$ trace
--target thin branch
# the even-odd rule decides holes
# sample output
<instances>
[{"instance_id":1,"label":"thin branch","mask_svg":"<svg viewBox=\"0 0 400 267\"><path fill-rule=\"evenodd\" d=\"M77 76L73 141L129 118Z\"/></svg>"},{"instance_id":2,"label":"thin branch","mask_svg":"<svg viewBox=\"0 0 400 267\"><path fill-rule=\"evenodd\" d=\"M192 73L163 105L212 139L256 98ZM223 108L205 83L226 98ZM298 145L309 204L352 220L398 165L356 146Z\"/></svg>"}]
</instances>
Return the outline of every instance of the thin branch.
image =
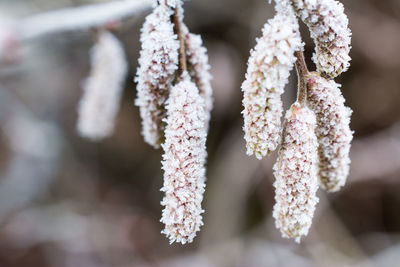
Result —
<instances>
[{"instance_id":1,"label":"thin branch","mask_svg":"<svg viewBox=\"0 0 400 267\"><path fill-rule=\"evenodd\" d=\"M296 67L298 79L298 88L297 101L303 106L305 103L307 96L307 79L309 72L306 65L304 57L303 51L296 51L295 53L296 59L297 57L296 63Z\"/></svg>"},{"instance_id":2,"label":"thin branch","mask_svg":"<svg viewBox=\"0 0 400 267\"><path fill-rule=\"evenodd\" d=\"M136 15L151 7L153 2L152 0L119 0L100 4L96 4L79 7L62 9L63 10L52 11L23 19L17 27L18 33L21 40L25 40L35 38L47 34L58 32L77 30L84 30L105 25L105 24L116 21Z\"/></svg>"},{"instance_id":3,"label":"thin branch","mask_svg":"<svg viewBox=\"0 0 400 267\"><path fill-rule=\"evenodd\" d=\"M174 13L172 17L172 20L175 26L175 32L178 36L179 41L180 45L179 52L179 61L178 78L178 80L187 69L186 57L185 42L185 38L184 34L182 30L182 24L181 17L179 13L179 9L178 7L174 9Z\"/></svg>"}]
</instances>

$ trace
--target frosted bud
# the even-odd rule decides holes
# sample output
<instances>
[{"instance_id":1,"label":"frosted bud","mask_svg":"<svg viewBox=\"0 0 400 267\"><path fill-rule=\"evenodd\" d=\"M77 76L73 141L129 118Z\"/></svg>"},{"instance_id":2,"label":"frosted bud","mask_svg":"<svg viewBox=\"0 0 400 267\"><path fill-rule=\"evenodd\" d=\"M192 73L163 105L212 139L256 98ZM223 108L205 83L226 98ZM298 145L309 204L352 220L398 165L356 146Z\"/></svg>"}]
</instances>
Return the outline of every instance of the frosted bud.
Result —
<instances>
[{"instance_id":1,"label":"frosted bud","mask_svg":"<svg viewBox=\"0 0 400 267\"><path fill-rule=\"evenodd\" d=\"M283 237L293 238L299 243L301 237L307 235L312 222L315 207L319 200L316 194L318 188L317 173L318 156L317 153L317 139L314 132L316 124L315 114L307 107L301 107L296 101L287 112L285 126L283 132L283 141L279 153L277 161L273 167L274 173L276 179L274 183L276 203L273 210L273 215L276 227L281 231Z\"/></svg>"},{"instance_id":2,"label":"frosted bud","mask_svg":"<svg viewBox=\"0 0 400 267\"><path fill-rule=\"evenodd\" d=\"M167 124L165 132L165 143L161 145L164 150L162 165L164 172L164 183L161 191L166 192L161 204L165 207L163 211L161 221L165 224L165 228L162 232L170 239L170 243L179 242L183 244L192 242L203 223L201 214L204 212L201 207L205 185L205 169L206 149L205 145L206 141L206 130L204 126L206 117L204 107L204 101L200 96L195 84L191 82L188 73L184 73L183 79L171 89L170 97L167 106L167 111L168 115L166 120Z\"/></svg>"},{"instance_id":3,"label":"frosted bud","mask_svg":"<svg viewBox=\"0 0 400 267\"><path fill-rule=\"evenodd\" d=\"M108 32L101 32L98 37L98 41L91 51L91 70L89 76L83 84L83 88L84 92L78 108L78 114L77 129L80 135L88 138L94 141L102 139L109 136L113 133L115 118L119 110L120 102L127 71L127 64L123 48L118 39Z\"/></svg>"},{"instance_id":4,"label":"frosted bud","mask_svg":"<svg viewBox=\"0 0 400 267\"><path fill-rule=\"evenodd\" d=\"M198 87L200 96L204 99L205 104L206 126L207 130L209 124L211 113L213 106L213 100L211 82L210 66L208 62L208 57L206 48L203 46L201 37L198 35L190 33L185 33L185 44L188 67L189 74L196 85Z\"/></svg>"},{"instance_id":5,"label":"frosted bud","mask_svg":"<svg viewBox=\"0 0 400 267\"><path fill-rule=\"evenodd\" d=\"M135 80L137 83L137 98L135 103L140 109L140 114L142 121L142 132L145 142L158 149L164 138L163 134L165 126L164 120L166 116L165 103L168 97L171 84L174 78L174 74L178 67L178 54L179 44L177 37L174 33L174 27L170 19L172 12L170 8L164 5L158 5L147 18L141 30L141 36L140 40L142 44L139 60L139 65Z\"/></svg>"},{"instance_id":6,"label":"frosted bud","mask_svg":"<svg viewBox=\"0 0 400 267\"><path fill-rule=\"evenodd\" d=\"M342 4L335 0L291 0L301 19L306 23L310 30L311 34L316 46L313 59L317 67L318 72L325 76L333 78L337 76L341 73L347 70L350 65L349 61L351 60L349 55L351 39L351 32L348 26L348 19L344 12L344 8Z\"/></svg>"},{"instance_id":7,"label":"frosted bud","mask_svg":"<svg viewBox=\"0 0 400 267\"><path fill-rule=\"evenodd\" d=\"M317 125L316 132L319 144L319 171L320 185L328 191L333 192L338 191L345 183L349 173L350 158L349 157L350 145L353 133L349 127L352 110L344 105L345 100L342 95L338 84L331 80L327 80L321 77L316 73L311 73L308 83L308 99L310 107L315 113L317 117Z\"/></svg>"},{"instance_id":8,"label":"frosted bud","mask_svg":"<svg viewBox=\"0 0 400 267\"><path fill-rule=\"evenodd\" d=\"M278 13L274 18L269 20L264 26L263 31L263 36L257 40L255 48L251 51L245 80L242 85L242 90L244 94L243 101L244 130L248 156L254 154L259 159L276 149L281 140L281 127L282 105L281 96L288 81L289 74L296 60L294 56L295 51L302 49L302 44L298 29L298 25L294 15L290 16L284 13Z\"/></svg>"}]
</instances>

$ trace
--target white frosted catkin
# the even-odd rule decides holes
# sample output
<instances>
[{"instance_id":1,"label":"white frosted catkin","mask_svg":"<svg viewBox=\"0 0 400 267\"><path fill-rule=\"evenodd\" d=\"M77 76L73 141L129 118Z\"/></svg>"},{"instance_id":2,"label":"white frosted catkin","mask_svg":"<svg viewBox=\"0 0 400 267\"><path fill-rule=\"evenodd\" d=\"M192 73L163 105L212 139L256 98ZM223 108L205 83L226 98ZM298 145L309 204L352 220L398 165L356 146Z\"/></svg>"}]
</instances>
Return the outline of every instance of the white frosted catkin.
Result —
<instances>
[{"instance_id":1,"label":"white frosted catkin","mask_svg":"<svg viewBox=\"0 0 400 267\"><path fill-rule=\"evenodd\" d=\"M198 87L200 96L204 99L205 104L206 124L206 128L208 128L209 123L211 115L211 111L213 107L213 101L211 81L210 66L208 60L207 49L203 46L201 37L202 36L190 33L185 33L185 44L188 67L189 74L196 85Z\"/></svg>"},{"instance_id":2,"label":"white frosted catkin","mask_svg":"<svg viewBox=\"0 0 400 267\"><path fill-rule=\"evenodd\" d=\"M167 124L165 132L165 142L162 146L164 150L163 160L162 164L164 172L164 184L161 190L165 192L165 196L161 203L165 207L163 211L161 221L165 224L165 228L162 232L170 239L170 243L179 242L183 244L192 242L197 232L203 224L201 214L204 212L201 207L205 185L205 169L206 149L205 145L206 139L206 130L204 126L206 117L205 113L203 100L200 96L195 84L191 82L188 73L185 73L183 80L173 87L171 91L167 106L168 115L166 120Z\"/></svg>"},{"instance_id":3,"label":"white frosted catkin","mask_svg":"<svg viewBox=\"0 0 400 267\"><path fill-rule=\"evenodd\" d=\"M248 67L245 79L242 85L242 90L244 94L243 101L244 130L248 156L254 154L259 159L276 149L280 142L281 138L281 127L282 105L281 96L288 81L288 77L296 59L294 56L295 51L302 49L302 44L298 29L298 24L296 19L293 14L289 15L283 12L279 12L274 18L269 20L264 26L263 31L263 36L257 40L257 44L251 54L248 63Z\"/></svg>"},{"instance_id":4,"label":"white frosted catkin","mask_svg":"<svg viewBox=\"0 0 400 267\"><path fill-rule=\"evenodd\" d=\"M115 118L119 109L122 92L127 71L127 64L123 48L118 39L108 32L101 32L98 37L98 41L91 51L91 71L89 76L84 83L83 88L84 92L78 108L78 115L77 130L81 136L94 140L99 140L111 135L113 131Z\"/></svg>"},{"instance_id":5,"label":"white frosted catkin","mask_svg":"<svg viewBox=\"0 0 400 267\"><path fill-rule=\"evenodd\" d=\"M348 26L348 19L344 12L343 4L335 0L291 0L301 19L306 23L310 30L312 39L313 38L316 45L315 52L313 56L313 59L317 67L318 72L325 76L332 78L347 70L350 65L349 61L351 60L349 55L351 39L351 32Z\"/></svg>"},{"instance_id":6,"label":"white frosted catkin","mask_svg":"<svg viewBox=\"0 0 400 267\"><path fill-rule=\"evenodd\" d=\"M338 191L345 183L349 173L349 169L350 161L349 154L353 133L349 127L352 110L344 105L345 100L342 95L338 84L331 80L327 80L321 77L316 73L311 73L308 82L308 99L311 109L316 113L317 119L317 125L316 132L319 144L319 171L320 185L326 190L332 192Z\"/></svg>"},{"instance_id":7,"label":"white frosted catkin","mask_svg":"<svg viewBox=\"0 0 400 267\"><path fill-rule=\"evenodd\" d=\"M179 44L177 37L174 33L174 27L170 19L172 13L172 9L164 5L158 5L146 19L141 31L141 37L142 49L140 53L139 66L135 80L137 83L137 98L135 103L140 109L140 114L142 121L142 132L145 142L158 149L163 140L163 133L165 126L164 120L166 115L165 105L174 75L178 67L178 54Z\"/></svg>"},{"instance_id":8,"label":"white frosted catkin","mask_svg":"<svg viewBox=\"0 0 400 267\"><path fill-rule=\"evenodd\" d=\"M312 222L315 207L319 200L316 194L318 188L317 173L318 156L317 151L318 143L314 132L316 124L316 118L312 111L306 107L301 107L296 101L287 112L285 126L283 132L283 141L279 153L277 161L273 168L276 180L274 181L276 203L273 210L273 215L276 227L281 231L283 237L293 238L299 243L301 237L307 235Z\"/></svg>"}]
</instances>

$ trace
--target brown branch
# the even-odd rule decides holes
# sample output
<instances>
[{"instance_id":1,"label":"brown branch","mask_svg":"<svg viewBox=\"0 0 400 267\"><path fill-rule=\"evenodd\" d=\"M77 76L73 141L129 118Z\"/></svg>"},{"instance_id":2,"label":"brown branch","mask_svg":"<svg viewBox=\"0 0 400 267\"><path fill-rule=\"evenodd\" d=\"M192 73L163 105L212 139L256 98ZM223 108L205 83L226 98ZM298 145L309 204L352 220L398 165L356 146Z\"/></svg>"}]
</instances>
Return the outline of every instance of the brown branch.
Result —
<instances>
[{"instance_id":1,"label":"brown branch","mask_svg":"<svg viewBox=\"0 0 400 267\"><path fill-rule=\"evenodd\" d=\"M179 61L178 76L178 80L180 79L182 75L187 69L186 59L185 42L185 38L184 34L182 30L182 24L181 17L179 13L179 9L178 7L174 9L174 13L172 16L172 20L174 24L174 30L178 37L179 43L180 43L179 54Z\"/></svg>"},{"instance_id":2,"label":"brown branch","mask_svg":"<svg viewBox=\"0 0 400 267\"><path fill-rule=\"evenodd\" d=\"M305 103L307 96L307 81L309 73L307 66L305 62L303 51L296 51L295 53L296 59L297 57L296 63L296 67L298 79L298 85L297 100L303 107Z\"/></svg>"}]
</instances>

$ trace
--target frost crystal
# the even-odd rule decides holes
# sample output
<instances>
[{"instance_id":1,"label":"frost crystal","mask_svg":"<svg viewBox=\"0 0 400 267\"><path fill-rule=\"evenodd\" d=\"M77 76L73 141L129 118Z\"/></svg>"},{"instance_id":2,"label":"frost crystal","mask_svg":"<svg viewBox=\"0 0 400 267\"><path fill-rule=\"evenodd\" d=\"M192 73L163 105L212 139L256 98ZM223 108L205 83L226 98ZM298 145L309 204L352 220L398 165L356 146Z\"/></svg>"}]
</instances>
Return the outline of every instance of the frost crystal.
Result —
<instances>
[{"instance_id":1,"label":"frost crystal","mask_svg":"<svg viewBox=\"0 0 400 267\"><path fill-rule=\"evenodd\" d=\"M339 89L339 85L332 81L327 80L321 77L316 73L312 73L308 81L308 99L311 109L317 114L317 125L316 132L319 144L319 171L320 185L328 191L333 192L337 191L345 184L349 171L350 160L349 156L350 146L353 134L349 126L352 110L344 105L345 101Z\"/></svg>"},{"instance_id":2,"label":"frost crystal","mask_svg":"<svg viewBox=\"0 0 400 267\"><path fill-rule=\"evenodd\" d=\"M262 37L258 39L255 47L250 56L245 80L242 85L242 90L244 94L243 103L244 129L248 155L254 154L259 159L276 149L280 142L281 138L281 127L282 105L281 96L288 81L289 74L296 59L294 56L295 51L302 49L302 44L298 30L298 26L296 18L292 15L283 12L278 14L264 25Z\"/></svg>"},{"instance_id":3,"label":"frost crystal","mask_svg":"<svg viewBox=\"0 0 400 267\"><path fill-rule=\"evenodd\" d=\"M296 101L287 112L285 126L283 132L283 141L279 153L277 161L273 168L276 181L274 182L276 203L273 212L276 227L281 231L283 237L293 238L299 243L301 236L307 235L312 222L315 207L319 200L316 194L318 188L317 173L317 139L314 133L316 122L315 116L311 110L306 107L301 107Z\"/></svg>"},{"instance_id":4,"label":"frost crystal","mask_svg":"<svg viewBox=\"0 0 400 267\"><path fill-rule=\"evenodd\" d=\"M177 37L174 33L174 27L170 20L173 11L168 7L164 5L158 5L146 19L141 31L141 37L142 49L140 53L139 64L135 81L137 82L137 98L135 103L140 109L140 113L142 120L142 134L146 142L157 149L163 140L163 133L165 126L164 119L166 115L165 105L169 92L172 80L174 79L174 74L178 67L178 54L179 44Z\"/></svg>"},{"instance_id":5,"label":"frost crystal","mask_svg":"<svg viewBox=\"0 0 400 267\"><path fill-rule=\"evenodd\" d=\"M168 116L166 120L167 124L165 132L165 142L162 146L164 150L163 161L162 163L164 172L164 187L160 190L165 192L165 196L161 203L165 207L163 211L161 222L165 223L165 228L162 232L170 239L170 243L179 242L183 244L192 242L197 232L203 224L201 214L204 212L201 207L205 185L205 168L206 150L205 146L206 138L206 130L204 126L206 117L204 109L204 101L200 96L195 84L191 82L188 73L185 73L183 80L173 87L171 91L167 106Z\"/></svg>"},{"instance_id":6,"label":"frost crystal","mask_svg":"<svg viewBox=\"0 0 400 267\"><path fill-rule=\"evenodd\" d=\"M115 118L119 109L120 101L127 70L127 64L123 48L119 41L110 32L101 32L98 41L91 52L91 71L89 76L83 85L84 93L80 102L78 110L78 116L77 129L81 136L89 138L95 141L111 135L113 131Z\"/></svg>"},{"instance_id":7,"label":"frost crystal","mask_svg":"<svg viewBox=\"0 0 400 267\"><path fill-rule=\"evenodd\" d=\"M185 44L188 66L189 73L199 90L200 97L203 97L205 103L206 125L207 130L208 128L211 114L210 114L213 107L213 102L211 82L210 66L208 62L207 49L203 46L201 36L190 33L186 33Z\"/></svg>"},{"instance_id":8,"label":"frost crystal","mask_svg":"<svg viewBox=\"0 0 400 267\"><path fill-rule=\"evenodd\" d=\"M351 32L348 26L348 19L344 12L344 8L342 4L335 0L291 0L301 19L306 23L310 30L312 39L313 38L316 45L316 49L313 58L314 61L317 66L317 70L322 74L333 78L337 76L341 73L347 70L350 65L349 61L352 59L349 56L351 37Z\"/></svg>"}]
</instances>

